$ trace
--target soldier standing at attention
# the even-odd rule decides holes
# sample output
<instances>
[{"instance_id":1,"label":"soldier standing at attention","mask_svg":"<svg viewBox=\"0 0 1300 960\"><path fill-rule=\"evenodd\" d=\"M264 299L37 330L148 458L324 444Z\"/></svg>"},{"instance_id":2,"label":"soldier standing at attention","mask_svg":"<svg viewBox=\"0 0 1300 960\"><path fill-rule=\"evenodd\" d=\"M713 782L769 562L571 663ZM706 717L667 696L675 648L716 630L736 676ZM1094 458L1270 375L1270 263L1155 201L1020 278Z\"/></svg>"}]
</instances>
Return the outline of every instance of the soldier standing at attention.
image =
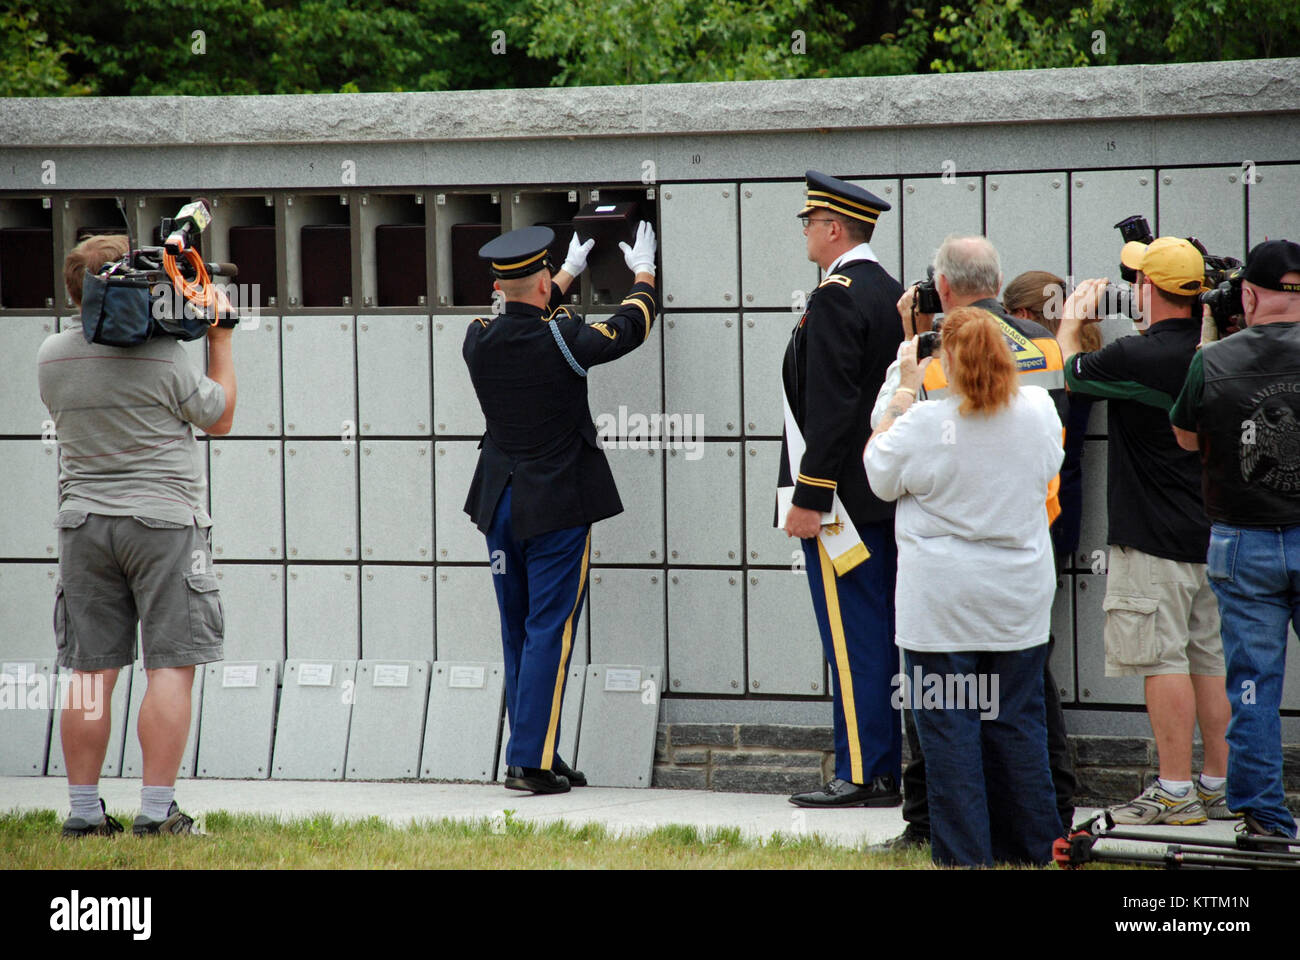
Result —
<instances>
[{"instance_id":1,"label":"soldier standing at attention","mask_svg":"<svg viewBox=\"0 0 1300 960\"><path fill-rule=\"evenodd\" d=\"M848 182L808 170L806 206L798 215L803 222L809 258L826 273L794 330L784 358L785 429L779 479L778 520L789 536L801 538L816 618L832 679L836 775L822 790L795 795L789 801L801 807L892 806L901 803L898 783L901 754L900 719L891 705L891 683L899 664L894 642L896 562L893 504L876 498L868 484L862 456L870 432L871 408L904 335L895 305L903 289L880 265L868 242L879 214L890 209L889 203Z\"/></svg>"},{"instance_id":2,"label":"soldier standing at attention","mask_svg":"<svg viewBox=\"0 0 1300 960\"><path fill-rule=\"evenodd\" d=\"M657 309L654 293L656 240L650 223L641 223L633 245L619 244L636 281L611 318L590 326L558 302L583 269L594 239L581 244L575 232L562 268L552 277L545 253L555 236L548 227L515 229L483 246L478 254L491 262L495 288L505 297L502 313L470 322L462 351L487 424L465 509L487 540L502 626L506 702L511 731L507 752L506 788L556 794L587 782L557 755L561 706L577 621L587 587L591 523L619 514L623 509L588 407L586 369L619 358L647 340Z\"/></svg>"}]
</instances>

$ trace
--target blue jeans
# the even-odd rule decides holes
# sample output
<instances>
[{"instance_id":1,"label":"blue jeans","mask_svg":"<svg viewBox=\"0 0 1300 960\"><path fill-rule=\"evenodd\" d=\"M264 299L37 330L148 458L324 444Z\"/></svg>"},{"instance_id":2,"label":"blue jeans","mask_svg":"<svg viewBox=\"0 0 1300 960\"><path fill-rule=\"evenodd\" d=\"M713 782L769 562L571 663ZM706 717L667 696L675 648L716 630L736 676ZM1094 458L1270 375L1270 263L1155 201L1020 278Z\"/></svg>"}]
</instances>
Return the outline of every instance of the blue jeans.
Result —
<instances>
[{"instance_id":1,"label":"blue jeans","mask_svg":"<svg viewBox=\"0 0 1300 960\"><path fill-rule=\"evenodd\" d=\"M906 677L913 679L919 666L923 677L975 676L982 678L988 692L993 694L992 677L998 678L993 711L970 705L961 710L951 701L938 708L914 690L911 701L925 763L930 816L932 859L939 866L992 866L995 862L1042 864L1051 862L1053 841L1063 834L1048 759L1043 673L1048 647L1045 643L1024 650L932 653L905 650Z\"/></svg>"},{"instance_id":2,"label":"blue jeans","mask_svg":"<svg viewBox=\"0 0 1300 960\"><path fill-rule=\"evenodd\" d=\"M1282 770L1280 709L1286 657L1288 621L1300 628L1300 526L1277 528L1248 528L1214 523L1207 556L1207 576L1219 602L1222 640L1226 665L1226 689L1232 712L1226 738L1229 747L1227 801L1231 811L1250 813L1264 829L1282 829L1294 837L1297 824L1285 804Z\"/></svg>"}]
</instances>

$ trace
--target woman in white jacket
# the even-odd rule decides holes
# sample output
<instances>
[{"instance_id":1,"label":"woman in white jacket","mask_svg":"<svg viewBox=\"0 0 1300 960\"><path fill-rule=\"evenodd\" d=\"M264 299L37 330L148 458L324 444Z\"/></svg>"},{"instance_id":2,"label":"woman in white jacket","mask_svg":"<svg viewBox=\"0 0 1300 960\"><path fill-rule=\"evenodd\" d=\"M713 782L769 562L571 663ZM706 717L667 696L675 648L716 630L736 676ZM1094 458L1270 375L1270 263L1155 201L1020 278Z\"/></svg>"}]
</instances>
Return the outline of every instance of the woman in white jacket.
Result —
<instances>
[{"instance_id":1,"label":"woman in white jacket","mask_svg":"<svg viewBox=\"0 0 1300 960\"><path fill-rule=\"evenodd\" d=\"M939 399L916 400L930 357L917 364L915 338L900 346L900 384L863 455L869 482L879 498L898 501L895 525L898 554L896 644L903 649L906 668L894 694L896 705L913 707L926 764L933 862L943 865L989 866L996 862L1048 863L1061 828L1048 766L1042 677L1056 579L1045 503L1049 484L1062 463L1061 422L1049 394L1039 386L1019 386L1016 364L994 317L983 309L962 306L944 319L939 357L951 388Z\"/></svg>"}]
</instances>

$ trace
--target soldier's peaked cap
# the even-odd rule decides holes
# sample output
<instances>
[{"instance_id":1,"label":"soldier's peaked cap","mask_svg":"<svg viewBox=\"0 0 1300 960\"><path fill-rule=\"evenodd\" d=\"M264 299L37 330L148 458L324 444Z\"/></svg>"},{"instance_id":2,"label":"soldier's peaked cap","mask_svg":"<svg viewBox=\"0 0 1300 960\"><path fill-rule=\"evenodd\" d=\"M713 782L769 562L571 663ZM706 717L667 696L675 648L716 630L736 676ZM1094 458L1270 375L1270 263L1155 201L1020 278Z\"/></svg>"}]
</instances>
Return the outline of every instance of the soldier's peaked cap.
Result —
<instances>
[{"instance_id":1,"label":"soldier's peaked cap","mask_svg":"<svg viewBox=\"0 0 1300 960\"><path fill-rule=\"evenodd\" d=\"M874 225L880 213L892 209L889 203L861 187L810 169L805 175L807 184L805 206L798 215L802 217L812 215L817 209L824 209Z\"/></svg>"},{"instance_id":2,"label":"soldier's peaked cap","mask_svg":"<svg viewBox=\"0 0 1300 960\"><path fill-rule=\"evenodd\" d=\"M479 257L490 261L491 273L497 279L509 279L527 276L550 266L546 254L555 237L553 230L543 226L532 226L511 231L495 238L482 246L478 252Z\"/></svg>"}]
</instances>

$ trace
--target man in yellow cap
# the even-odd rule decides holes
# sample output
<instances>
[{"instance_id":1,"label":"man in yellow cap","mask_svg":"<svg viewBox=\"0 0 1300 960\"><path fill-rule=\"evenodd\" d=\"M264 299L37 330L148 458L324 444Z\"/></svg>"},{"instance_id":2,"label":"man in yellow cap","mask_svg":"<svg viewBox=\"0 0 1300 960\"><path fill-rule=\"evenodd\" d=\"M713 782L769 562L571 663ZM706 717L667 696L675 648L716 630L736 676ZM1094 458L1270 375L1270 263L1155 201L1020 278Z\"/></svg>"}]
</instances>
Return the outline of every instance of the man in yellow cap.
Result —
<instances>
[{"instance_id":1,"label":"man in yellow cap","mask_svg":"<svg viewBox=\"0 0 1300 960\"><path fill-rule=\"evenodd\" d=\"M1200 339L1202 309L1196 297L1206 288L1203 255L1185 238L1160 237L1148 245L1129 241L1120 253L1123 265L1137 273L1133 284L1135 324L1144 335L1123 337L1093 353L1081 353L1080 334L1083 324L1099 320L1097 304L1108 282L1104 278L1084 281L1066 303L1057 337L1064 355L1067 389L1108 399L1108 543L1110 548L1105 609L1106 676L1143 676L1146 705L1159 756L1159 778L1133 800L1111 810L1119 823L1187 825L1232 818L1226 800L1228 702L1224 686L1225 667L1217 601L1207 578L1205 559L1210 533L1202 501L1199 457L1179 447L1169 428L1169 411L1180 391ZM1192 736L1199 721L1204 745L1203 771L1192 783Z\"/></svg>"}]
</instances>

